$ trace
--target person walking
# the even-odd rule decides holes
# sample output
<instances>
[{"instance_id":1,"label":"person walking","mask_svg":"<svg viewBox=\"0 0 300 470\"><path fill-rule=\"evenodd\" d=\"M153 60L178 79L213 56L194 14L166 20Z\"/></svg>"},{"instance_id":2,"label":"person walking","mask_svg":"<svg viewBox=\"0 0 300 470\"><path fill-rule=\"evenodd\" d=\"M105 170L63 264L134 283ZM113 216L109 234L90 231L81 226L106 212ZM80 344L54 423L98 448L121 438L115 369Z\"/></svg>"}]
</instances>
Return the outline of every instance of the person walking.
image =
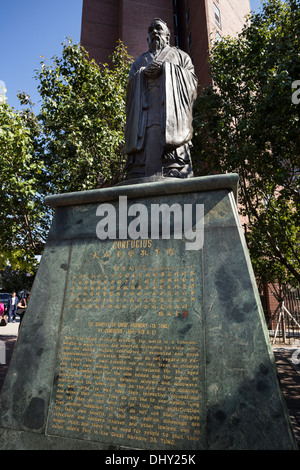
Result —
<instances>
[{"instance_id":1,"label":"person walking","mask_svg":"<svg viewBox=\"0 0 300 470\"><path fill-rule=\"evenodd\" d=\"M26 311L26 310L30 295L30 292L28 292L27 295L27 297L25 297L18 303L17 308L18 308L17 313L20 317L20 323L19 327L20 329L21 325L24 315Z\"/></svg>"},{"instance_id":2,"label":"person walking","mask_svg":"<svg viewBox=\"0 0 300 470\"><path fill-rule=\"evenodd\" d=\"M17 296L16 297L16 292L12 292L12 297L8 300L7 311L8 318L8 322L15 322L17 307L19 300Z\"/></svg>"},{"instance_id":3,"label":"person walking","mask_svg":"<svg viewBox=\"0 0 300 470\"><path fill-rule=\"evenodd\" d=\"M6 326L7 322L7 318L5 314L5 308L4 304L3 304L0 299L0 326Z\"/></svg>"}]
</instances>

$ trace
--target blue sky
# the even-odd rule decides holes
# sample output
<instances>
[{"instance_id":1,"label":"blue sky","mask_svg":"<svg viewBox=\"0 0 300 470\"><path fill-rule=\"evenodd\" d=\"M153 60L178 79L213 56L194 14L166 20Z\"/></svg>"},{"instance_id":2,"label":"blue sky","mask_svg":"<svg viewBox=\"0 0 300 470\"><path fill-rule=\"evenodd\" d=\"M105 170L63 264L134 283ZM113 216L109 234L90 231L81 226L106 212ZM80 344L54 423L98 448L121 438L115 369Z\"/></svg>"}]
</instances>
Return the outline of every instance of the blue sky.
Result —
<instances>
[{"instance_id":1,"label":"blue sky","mask_svg":"<svg viewBox=\"0 0 300 470\"><path fill-rule=\"evenodd\" d=\"M38 83L34 78L35 70L40 67L41 55L49 59L55 55L60 55L62 50L61 44L69 35L75 44L80 41L80 36L82 9L83 0L0 0L0 42L1 46L0 63L0 87L3 80L7 90L7 100L10 105L18 109L20 108L17 96L18 91L24 91L30 95L33 102L37 103L39 99L37 88ZM250 0L252 10L257 11L261 4L261 0Z\"/></svg>"},{"instance_id":2,"label":"blue sky","mask_svg":"<svg viewBox=\"0 0 300 470\"><path fill-rule=\"evenodd\" d=\"M262 0L250 0L251 11L252 10L256 12L258 12L261 6L262 2Z\"/></svg>"},{"instance_id":3,"label":"blue sky","mask_svg":"<svg viewBox=\"0 0 300 470\"><path fill-rule=\"evenodd\" d=\"M61 54L62 48L61 44L69 35L76 44L80 41L81 20L82 12L82 0L0 0L0 42L1 46L0 61L0 80L4 81L7 91L7 103L18 109L20 108L19 102L16 96L19 90L27 92L35 103L40 98L37 89L37 82L34 78L36 68L40 68L41 55L47 58Z\"/></svg>"}]
</instances>

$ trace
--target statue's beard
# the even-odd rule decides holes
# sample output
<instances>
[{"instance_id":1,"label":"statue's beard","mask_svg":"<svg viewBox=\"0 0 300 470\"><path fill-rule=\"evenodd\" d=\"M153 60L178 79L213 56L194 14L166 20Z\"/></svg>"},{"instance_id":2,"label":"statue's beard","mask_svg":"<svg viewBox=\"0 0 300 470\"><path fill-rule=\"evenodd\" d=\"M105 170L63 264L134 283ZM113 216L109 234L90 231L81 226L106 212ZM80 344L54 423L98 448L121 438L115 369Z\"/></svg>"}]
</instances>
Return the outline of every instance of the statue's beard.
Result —
<instances>
[{"instance_id":1,"label":"statue's beard","mask_svg":"<svg viewBox=\"0 0 300 470\"><path fill-rule=\"evenodd\" d=\"M149 48L151 52L157 52L157 51L162 49L163 48L167 45L167 41L162 38L158 36L155 36L151 41L149 45Z\"/></svg>"}]
</instances>

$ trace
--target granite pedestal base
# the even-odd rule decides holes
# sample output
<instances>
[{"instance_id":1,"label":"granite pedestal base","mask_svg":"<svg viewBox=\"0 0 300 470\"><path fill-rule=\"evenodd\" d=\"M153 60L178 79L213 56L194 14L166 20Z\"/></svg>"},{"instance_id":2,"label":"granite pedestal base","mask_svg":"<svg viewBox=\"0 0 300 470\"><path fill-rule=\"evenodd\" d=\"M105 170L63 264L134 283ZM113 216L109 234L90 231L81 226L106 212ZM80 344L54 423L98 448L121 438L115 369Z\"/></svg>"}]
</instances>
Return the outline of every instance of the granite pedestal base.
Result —
<instances>
[{"instance_id":1,"label":"granite pedestal base","mask_svg":"<svg viewBox=\"0 0 300 470\"><path fill-rule=\"evenodd\" d=\"M296 449L284 400L278 383L276 367L254 277L236 207L237 174L131 185L49 197L47 203L56 208L54 219L1 396L0 449L137 449L160 450L247 449ZM174 219L170 218L170 237L155 237L157 226L137 217L148 215L155 204L179 211ZM192 206L193 230L199 229L199 245L191 249L191 232L185 231L184 223L191 219L183 214ZM142 231L142 238L124 238L126 230L132 234ZM158 228L164 226L170 214L166 210ZM110 222L115 215L116 230L115 239ZM106 229L111 238L99 239ZM200 236L204 226L204 241Z\"/></svg>"}]
</instances>

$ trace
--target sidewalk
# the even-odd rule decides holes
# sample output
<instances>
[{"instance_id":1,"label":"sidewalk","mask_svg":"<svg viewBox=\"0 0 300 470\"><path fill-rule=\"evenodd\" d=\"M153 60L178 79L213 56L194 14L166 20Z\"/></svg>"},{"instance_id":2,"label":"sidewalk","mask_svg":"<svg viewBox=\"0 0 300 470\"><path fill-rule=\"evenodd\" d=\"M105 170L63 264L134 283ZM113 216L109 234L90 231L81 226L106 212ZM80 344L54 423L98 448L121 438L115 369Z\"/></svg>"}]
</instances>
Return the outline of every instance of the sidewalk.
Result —
<instances>
[{"instance_id":1,"label":"sidewalk","mask_svg":"<svg viewBox=\"0 0 300 470\"><path fill-rule=\"evenodd\" d=\"M19 318L17 318L15 322L16 323L8 323L6 326L0 327L0 336L10 336L8 335L16 336L18 335L19 323Z\"/></svg>"},{"instance_id":2,"label":"sidewalk","mask_svg":"<svg viewBox=\"0 0 300 470\"><path fill-rule=\"evenodd\" d=\"M299 351L296 357L300 360L300 345L295 345L293 346L274 346L273 348L275 359L277 365L281 386L286 402L295 436L300 451L300 364L295 364L293 361L292 356L295 351Z\"/></svg>"},{"instance_id":3,"label":"sidewalk","mask_svg":"<svg viewBox=\"0 0 300 470\"><path fill-rule=\"evenodd\" d=\"M273 349L276 362L282 390L285 398L290 416L294 434L300 450L300 364L293 364L292 357L295 350L299 351L298 359L300 359L300 345L296 344L293 346L274 346ZM0 341L4 342L6 346L6 364L0 364L0 394L12 355L13 349L17 339L19 324L19 319L14 323L10 323L4 327L0 327Z\"/></svg>"}]
</instances>

